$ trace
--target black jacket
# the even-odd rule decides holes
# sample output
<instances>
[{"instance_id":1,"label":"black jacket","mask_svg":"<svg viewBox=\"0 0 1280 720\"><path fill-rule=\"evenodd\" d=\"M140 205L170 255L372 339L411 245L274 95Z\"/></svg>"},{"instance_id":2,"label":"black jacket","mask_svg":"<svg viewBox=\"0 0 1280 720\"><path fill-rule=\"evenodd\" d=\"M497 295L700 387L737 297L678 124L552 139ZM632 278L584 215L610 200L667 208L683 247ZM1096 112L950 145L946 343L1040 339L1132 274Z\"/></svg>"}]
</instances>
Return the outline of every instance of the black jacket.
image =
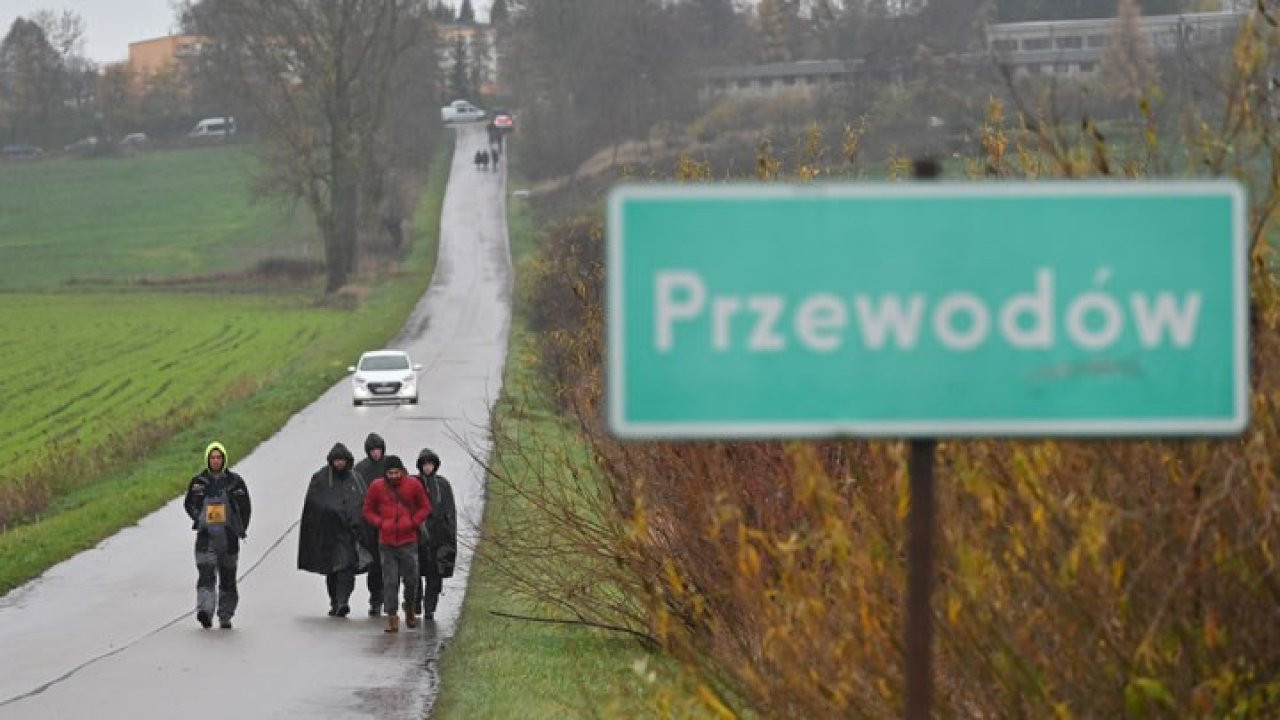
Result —
<instances>
[{"instance_id":1,"label":"black jacket","mask_svg":"<svg viewBox=\"0 0 1280 720\"><path fill-rule=\"evenodd\" d=\"M206 552L210 550L210 540L207 530L200 529L198 518L206 496L211 491L225 490L230 500L230 509L228 541L227 550L228 554L236 554L239 550L239 540L246 537L251 515L251 502L246 482L237 474L228 470L217 477L207 469L191 479L184 501L184 509L192 521L192 529L197 531L196 551Z\"/></svg>"},{"instance_id":2,"label":"black jacket","mask_svg":"<svg viewBox=\"0 0 1280 720\"><path fill-rule=\"evenodd\" d=\"M421 482L431 502L432 511L426 523L428 531L428 541L419 545L419 565L421 575L452 576L457 547L457 520L454 496L449 480L437 473L426 475L423 471L423 465L430 459L439 470L440 458L428 448L420 452L416 465L420 473L415 477Z\"/></svg>"},{"instance_id":3,"label":"black jacket","mask_svg":"<svg viewBox=\"0 0 1280 720\"><path fill-rule=\"evenodd\" d=\"M360 475L352 470L353 456L343 444L337 443L328 455L325 466L312 475L304 504L300 525L297 567L302 570L324 574L350 569L361 572L367 569L368 554L362 562L357 544L364 533L362 512L363 498L368 486ZM332 462L340 457L347 461L347 467L340 472L333 469Z\"/></svg>"},{"instance_id":4,"label":"black jacket","mask_svg":"<svg viewBox=\"0 0 1280 720\"><path fill-rule=\"evenodd\" d=\"M356 464L354 471L362 480L366 489L377 479L385 477L387 452L385 440L376 433L371 432L367 437L364 443L366 457ZM362 527L361 540L375 555L374 562L377 562L378 544L378 530L367 522L363 522ZM382 449L382 456L378 461L373 460L370 454L374 448Z\"/></svg>"}]
</instances>

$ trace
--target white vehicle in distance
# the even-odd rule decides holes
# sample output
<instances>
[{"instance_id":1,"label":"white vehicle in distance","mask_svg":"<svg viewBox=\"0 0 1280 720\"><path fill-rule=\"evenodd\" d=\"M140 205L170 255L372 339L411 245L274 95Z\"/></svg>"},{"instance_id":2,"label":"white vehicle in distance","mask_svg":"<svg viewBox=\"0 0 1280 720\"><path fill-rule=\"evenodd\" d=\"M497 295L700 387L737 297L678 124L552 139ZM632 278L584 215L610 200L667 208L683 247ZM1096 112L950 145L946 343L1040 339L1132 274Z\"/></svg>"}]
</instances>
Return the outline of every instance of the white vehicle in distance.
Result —
<instances>
[{"instance_id":1,"label":"white vehicle in distance","mask_svg":"<svg viewBox=\"0 0 1280 720\"><path fill-rule=\"evenodd\" d=\"M363 353L357 365L348 367L348 373L354 373L352 380L352 405L359 406L365 403L387 401L399 403L418 404L418 373L422 366L413 363L406 352L398 350L377 350Z\"/></svg>"},{"instance_id":2,"label":"white vehicle in distance","mask_svg":"<svg viewBox=\"0 0 1280 720\"><path fill-rule=\"evenodd\" d=\"M477 107L468 101L464 100L455 100L454 102L441 108L441 115L442 121L446 123L465 122L483 119L486 115L485 111Z\"/></svg>"},{"instance_id":3,"label":"white vehicle in distance","mask_svg":"<svg viewBox=\"0 0 1280 720\"><path fill-rule=\"evenodd\" d=\"M234 117L213 117L200 120L187 135L191 139L214 138L224 138L236 134L236 123Z\"/></svg>"}]
</instances>

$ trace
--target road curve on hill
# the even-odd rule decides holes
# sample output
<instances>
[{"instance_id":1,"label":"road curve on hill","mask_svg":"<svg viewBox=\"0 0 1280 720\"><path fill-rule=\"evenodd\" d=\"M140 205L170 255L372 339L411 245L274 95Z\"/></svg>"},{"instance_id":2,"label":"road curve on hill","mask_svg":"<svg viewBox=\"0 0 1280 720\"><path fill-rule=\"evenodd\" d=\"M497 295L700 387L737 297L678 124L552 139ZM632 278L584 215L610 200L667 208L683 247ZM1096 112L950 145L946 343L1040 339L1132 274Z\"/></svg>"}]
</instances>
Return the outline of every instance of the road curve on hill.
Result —
<instances>
[{"instance_id":1,"label":"road curve on hill","mask_svg":"<svg viewBox=\"0 0 1280 720\"><path fill-rule=\"evenodd\" d=\"M193 534L179 498L119 534L55 567L36 580L0 598L0 719L65 718L422 718L435 697L437 653L455 628L470 561L469 543L463 540L456 577L446 581L436 622L391 636L381 632L385 620L366 618L367 594L359 577L350 620L329 619L323 576L296 571L297 527L307 483L335 441L345 442L359 459L366 434L377 431L410 468L420 448L430 445L442 458L441 472L454 483L462 534L468 534L482 513L484 473L471 454L487 456L489 413L500 392L509 330L512 275L504 209L505 162L499 172L475 170L471 159L485 141L483 126L460 127L443 211L440 253L430 287L391 346L406 348L421 365L421 403L415 407L352 407L348 380L338 383L245 458L243 448L229 448L232 468L248 481L254 505L252 524L239 561L241 599L233 630L202 630L193 618L196 574L192 554ZM192 472L199 470L200 458L192 457Z\"/></svg>"}]
</instances>

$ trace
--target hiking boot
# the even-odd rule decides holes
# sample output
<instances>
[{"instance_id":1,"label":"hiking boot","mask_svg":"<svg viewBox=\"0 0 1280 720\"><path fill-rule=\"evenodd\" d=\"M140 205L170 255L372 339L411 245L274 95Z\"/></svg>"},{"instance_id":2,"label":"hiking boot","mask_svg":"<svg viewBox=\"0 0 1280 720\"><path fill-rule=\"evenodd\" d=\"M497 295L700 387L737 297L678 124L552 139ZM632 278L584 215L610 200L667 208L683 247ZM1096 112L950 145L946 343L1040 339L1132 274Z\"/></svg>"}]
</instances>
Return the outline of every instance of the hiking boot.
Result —
<instances>
[{"instance_id":1,"label":"hiking boot","mask_svg":"<svg viewBox=\"0 0 1280 720\"><path fill-rule=\"evenodd\" d=\"M381 615L382 611L381 607L381 603L371 603L368 613L369 617L377 617Z\"/></svg>"},{"instance_id":2,"label":"hiking boot","mask_svg":"<svg viewBox=\"0 0 1280 720\"><path fill-rule=\"evenodd\" d=\"M405 624L411 629L418 627L418 620L413 607L410 603L404 603L403 607L405 612Z\"/></svg>"},{"instance_id":3,"label":"hiking boot","mask_svg":"<svg viewBox=\"0 0 1280 720\"><path fill-rule=\"evenodd\" d=\"M383 631L387 633L397 633L399 629L399 619L398 615L393 613L387 616L387 626Z\"/></svg>"},{"instance_id":4,"label":"hiking boot","mask_svg":"<svg viewBox=\"0 0 1280 720\"><path fill-rule=\"evenodd\" d=\"M230 618L219 618L219 627L222 629L232 629L232 623Z\"/></svg>"},{"instance_id":5,"label":"hiking boot","mask_svg":"<svg viewBox=\"0 0 1280 720\"><path fill-rule=\"evenodd\" d=\"M210 613L204 611L200 611L196 613L196 618L202 627L207 629L212 626L212 621Z\"/></svg>"},{"instance_id":6,"label":"hiking boot","mask_svg":"<svg viewBox=\"0 0 1280 720\"><path fill-rule=\"evenodd\" d=\"M338 610L336 606L331 606L327 614L330 617L336 617L338 613Z\"/></svg>"},{"instance_id":7,"label":"hiking boot","mask_svg":"<svg viewBox=\"0 0 1280 720\"><path fill-rule=\"evenodd\" d=\"M338 608L335 612L335 616L341 618L345 618L349 615L350 611L350 607L347 605L343 605Z\"/></svg>"},{"instance_id":8,"label":"hiking boot","mask_svg":"<svg viewBox=\"0 0 1280 720\"><path fill-rule=\"evenodd\" d=\"M430 621L434 620L434 612L426 612L422 615L423 620Z\"/></svg>"}]
</instances>

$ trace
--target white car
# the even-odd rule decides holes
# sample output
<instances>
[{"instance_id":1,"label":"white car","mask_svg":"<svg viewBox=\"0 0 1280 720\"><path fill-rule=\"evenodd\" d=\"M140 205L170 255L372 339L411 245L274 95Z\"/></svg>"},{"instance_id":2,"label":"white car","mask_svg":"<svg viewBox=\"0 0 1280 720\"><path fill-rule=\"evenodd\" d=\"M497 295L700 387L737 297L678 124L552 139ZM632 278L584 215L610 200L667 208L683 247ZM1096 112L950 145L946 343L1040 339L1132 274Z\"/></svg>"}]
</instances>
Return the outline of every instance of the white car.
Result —
<instances>
[{"instance_id":1,"label":"white car","mask_svg":"<svg viewBox=\"0 0 1280 720\"><path fill-rule=\"evenodd\" d=\"M398 350L377 350L363 353L357 365L348 367L348 372L352 373L352 405L359 406L367 402L389 401L398 403L417 404L419 398L418 389L418 373L422 366L413 363L406 352Z\"/></svg>"},{"instance_id":2,"label":"white car","mask_svg":"<svg viewBox=\"0 0 1280 720\"><path fill-rule=\"evenodd\" d=\"M464 100L457 100L441 108L441 115L442 121L446 123L465 122L483 119L486 115L485 111L477 107L468 101Z\"/></svg>"}]
</instances>

